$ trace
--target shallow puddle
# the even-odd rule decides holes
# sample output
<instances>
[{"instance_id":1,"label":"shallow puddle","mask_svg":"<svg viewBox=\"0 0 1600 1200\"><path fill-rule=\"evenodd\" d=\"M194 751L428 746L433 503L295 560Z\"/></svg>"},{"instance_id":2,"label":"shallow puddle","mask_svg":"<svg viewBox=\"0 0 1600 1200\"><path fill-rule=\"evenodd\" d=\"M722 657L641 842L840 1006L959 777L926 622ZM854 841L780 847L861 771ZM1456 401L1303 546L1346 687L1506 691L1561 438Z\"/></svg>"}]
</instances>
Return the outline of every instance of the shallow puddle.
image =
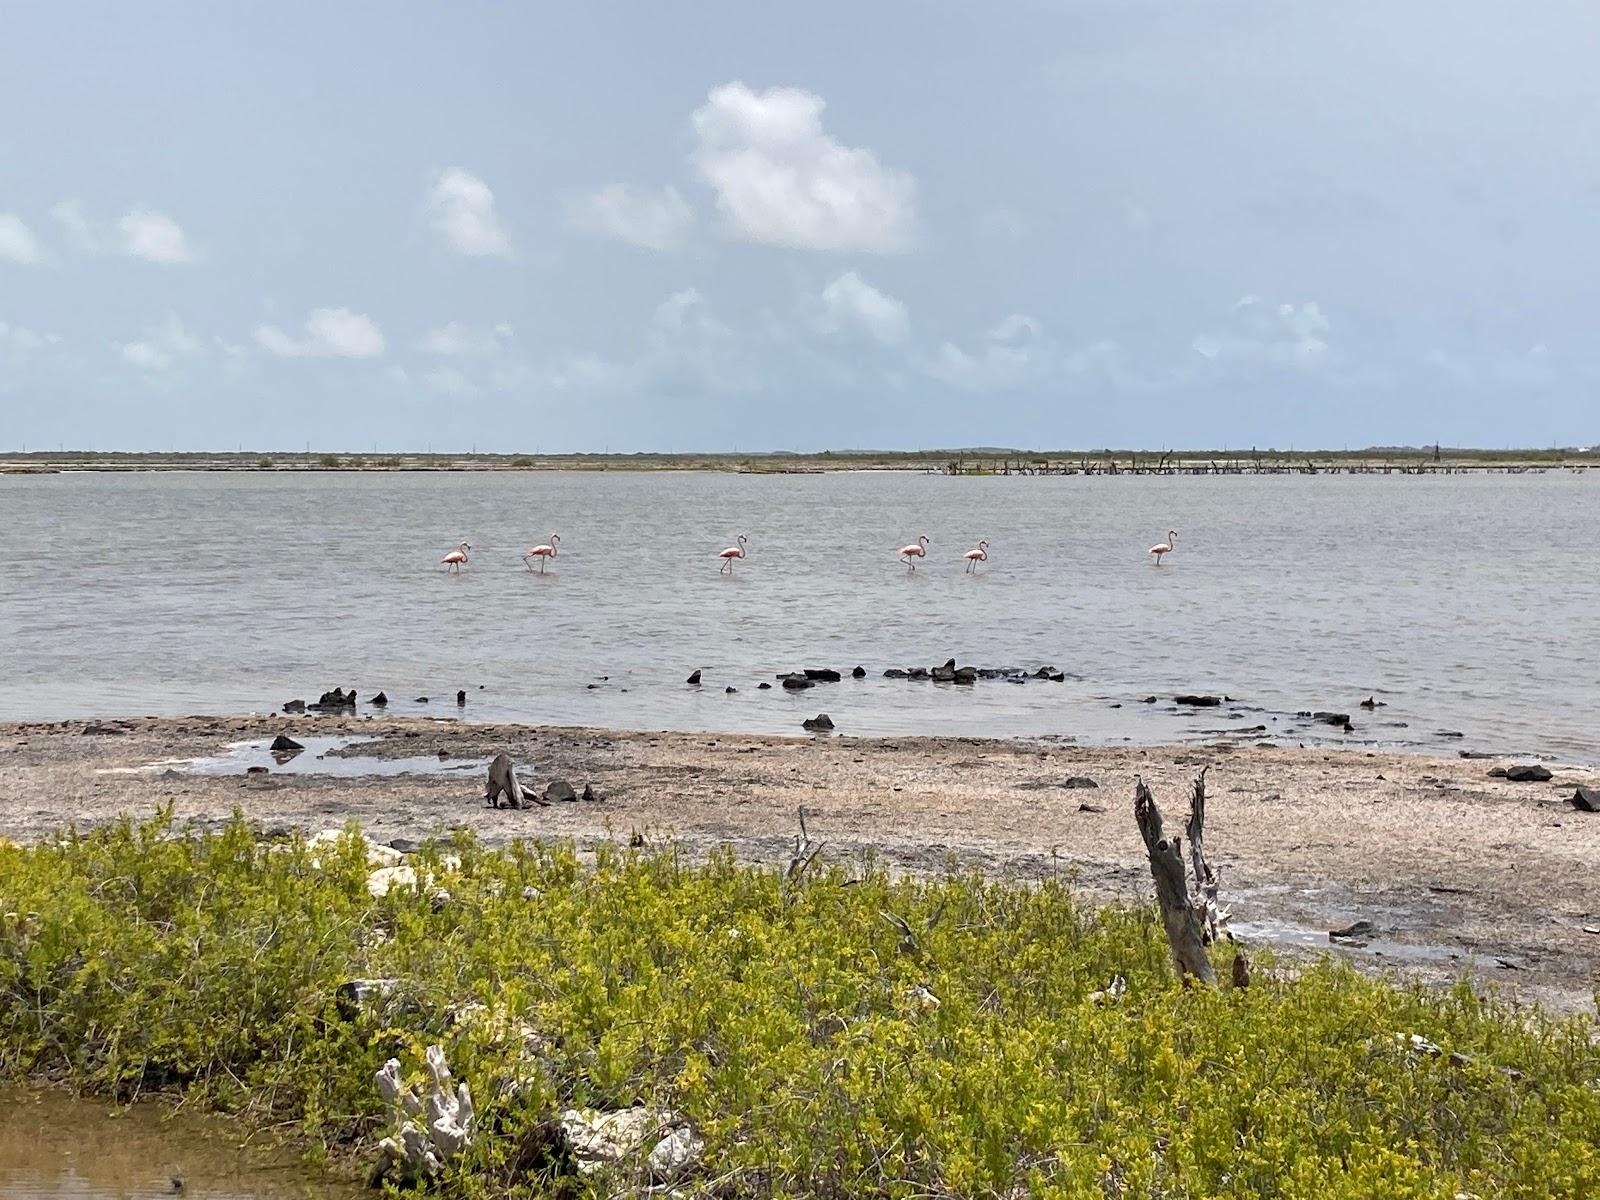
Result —
<instances>
[{"instance_id":1,"label":"shallow puddle","mask_svg":"<svg viewBox=\"0 0 1600 1200\"><path fill-rule=\"evenodd\" d=\"M270 1154L241 1146L233 1126L225 1120L176 1115L159 1104L142 1103L123 1110L51 1091L0 1090L0 1196L7 1200L151 1200L156 1197L193 1197L205 1200L349 1200L363 1193L355 1187L316 1179L289 1153Z\"/></svg>"},{"instance_id":2,"label":"shallow puddle","mask_svg":"<svg viewBox=\"0 0 1600 1200\"><path fill-rule=\"evenodd\" d=\"M1452 963L1473 964L1482 959L1496 961L1496 955L1442 945L1399 942L1378 936L1349 939L1331 939L1326 930L1275 920L1241 921L1236 919L1229 924L1230 931L1243 942L1263 942L1276 946L1302 950L1335 951L1352 958L1375 958L1401 963Z\"/></svg>"},{"instance_id":3,"label":"shallow puddle","mask_svg":"<svg viewBox=\"0 0 1600 1200\"><path fill-rule=\"evenodd\" d=\"M433 755L392 758L346 754L347 749L376 741L379 739L347 736L307 736L295 739L305 747L301 751L275 752L270 749L272 738L230 743L222 753L208 756L159 760L131 768L114 768L104 773L147 774L171 770L181 774L210 775L241 775L257 768L271 774L328 776L345 778L379 776L432 775L481 772L487 768L487 758L439 758Z\"/></svg>"}]
</instances>

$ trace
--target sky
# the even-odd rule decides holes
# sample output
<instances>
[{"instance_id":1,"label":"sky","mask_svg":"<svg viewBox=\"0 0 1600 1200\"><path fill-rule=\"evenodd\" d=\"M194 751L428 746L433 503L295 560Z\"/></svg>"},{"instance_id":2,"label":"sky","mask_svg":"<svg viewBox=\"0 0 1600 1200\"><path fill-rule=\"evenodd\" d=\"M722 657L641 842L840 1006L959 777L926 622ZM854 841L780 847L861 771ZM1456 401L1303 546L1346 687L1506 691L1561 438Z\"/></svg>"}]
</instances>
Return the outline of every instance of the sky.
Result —
<instances>
[{"instance_id":1,"label":"sky","mask_svg":"<svg viewBox=\"0 0 1600 1200\"><path fill-rule=\"evenodd\" d=\"M7 1L0 9L0 448L462 450L506 452L1131 447L1551 446L1600 443L1600 7L1591 0L1070 0L641 4Z\"/></svg>"}]
</instances>

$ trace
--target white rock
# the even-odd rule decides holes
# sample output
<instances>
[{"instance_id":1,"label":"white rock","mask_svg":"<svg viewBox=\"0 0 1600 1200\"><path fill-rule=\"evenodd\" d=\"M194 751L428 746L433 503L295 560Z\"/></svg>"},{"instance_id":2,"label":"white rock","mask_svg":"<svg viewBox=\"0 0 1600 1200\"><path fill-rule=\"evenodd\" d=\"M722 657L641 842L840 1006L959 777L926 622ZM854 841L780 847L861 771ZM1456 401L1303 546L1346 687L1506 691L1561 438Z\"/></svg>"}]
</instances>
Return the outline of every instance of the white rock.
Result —
<instances>
[{"instance_id":1,"label":"white rock","mask_svg":"<svg viewBox=\"0 0 1600 1200\"><path fill-rule=\"evenodd\" d=\"M674 1181L697 1162L704 1151L704 1142L687 1125L676 1129L660 1140L650 1152L648 1164L652 1178L660 1182L667 1183Z\"/></svg>"}]
</instances>

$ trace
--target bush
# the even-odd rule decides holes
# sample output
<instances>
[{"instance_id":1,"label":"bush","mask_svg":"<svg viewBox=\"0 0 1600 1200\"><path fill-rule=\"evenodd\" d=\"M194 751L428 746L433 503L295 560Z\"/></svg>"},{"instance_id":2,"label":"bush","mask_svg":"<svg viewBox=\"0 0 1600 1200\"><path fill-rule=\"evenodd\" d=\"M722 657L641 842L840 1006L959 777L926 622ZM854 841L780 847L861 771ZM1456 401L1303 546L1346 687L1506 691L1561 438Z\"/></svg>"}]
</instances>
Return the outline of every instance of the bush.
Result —
<instances>
[{"instance_id":1,"label":"bush","mask_svg":"<svg viewBox=\"0 0 1600 1200\"><path fill-rule=\"evenodd\" d=\"M432 884L369 897L364 847L353 833L336 848L260 844L243 822L206 836L176 833L165 816L31 848L0 848L0 1069L124 1096L176 1088L262 1123L296 1119L311 1149L368 1153L382 1123L371 1074L392 1054L414 1071L425 1043L440 1040L478 1099L486 1132L448 1188L490 1195L519 1130L560 1105L666 1104L691 1118L708 1143L704 1169L729 1195L1154 1197L1593 1196L1600 1192L1600 1049L1588 1017L1554 1018L1479 998L1464 984L1444 992L1368 979L1326 960L1291 982L1272 982L1260 961L1249 990L1178 986L1155 917L1144 909L1086 907L1057 879L1024 886L966 875L923 881L818 870L798 885L722 854L693 867L673 853L600 846L590 866L568 845L520 844L495 852L468 841L412 860ZM498 1085L520 1053L503 1034L517 1020L539 1031L551 1072L510 1098ZM384 1011L348 1018L333 1001L338 984L352 977L396 977L402 984ZM476 1000L498 1020L451 1023L449 1012ZM1119 1001L1090 996L1119 973L1128 983ZM1411 1034L1446 1051L1418 1052Z\"/></svg>"}]
</instances>

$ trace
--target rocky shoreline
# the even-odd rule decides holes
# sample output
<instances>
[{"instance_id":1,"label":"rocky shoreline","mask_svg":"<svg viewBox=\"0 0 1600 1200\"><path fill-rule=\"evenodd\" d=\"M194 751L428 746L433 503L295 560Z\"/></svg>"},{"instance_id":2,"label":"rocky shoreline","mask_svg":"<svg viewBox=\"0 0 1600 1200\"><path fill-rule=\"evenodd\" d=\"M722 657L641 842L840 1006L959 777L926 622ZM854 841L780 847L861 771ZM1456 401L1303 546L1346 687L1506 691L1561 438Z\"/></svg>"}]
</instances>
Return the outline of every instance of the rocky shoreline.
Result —
<instances>
[{"instance_id":1,"label":"rocky shoreline","mask_svg":"<svg viewBox=\"0 0 1600 1200\"><path fill-rule=\"evenodd\" d=\"M1228 742L1162 747L1083 747L1055 742L954 738L769 737L495 725L326 710L321 713L0 724L0 837L26 842L172 806L176 820L209 828L240 811L270 837L359 823L370 837L406 849L461 827L494 844L524 838L677 843L694 856L724 845L751 861L785 862L803 807L811 838L840 861L871 857L897 870L931 875L956 867L1014 880L1070 876L1092 898L1127 899L1148 894L1151 882L1128 804L1136 777L1175 800L1198 768L1209 767L1208 843L1241 936L1308 950L1338 948L1367 970L1398 966L1439 981L1469 969L1477 979L1562 1008L1589 1008L1600 963L1600 905L1589 882L1600 841L1600 816L1584 809L1600 787L1600 772L1548 764L1548 780L1514 762ZM489 760L503 751L513 759L523 787L546 804L492 809L483 801ZM1327 939L1364 921L1366 939ZM280 736L303 749L269 749Z\"/></svg>"}]
</instances>

